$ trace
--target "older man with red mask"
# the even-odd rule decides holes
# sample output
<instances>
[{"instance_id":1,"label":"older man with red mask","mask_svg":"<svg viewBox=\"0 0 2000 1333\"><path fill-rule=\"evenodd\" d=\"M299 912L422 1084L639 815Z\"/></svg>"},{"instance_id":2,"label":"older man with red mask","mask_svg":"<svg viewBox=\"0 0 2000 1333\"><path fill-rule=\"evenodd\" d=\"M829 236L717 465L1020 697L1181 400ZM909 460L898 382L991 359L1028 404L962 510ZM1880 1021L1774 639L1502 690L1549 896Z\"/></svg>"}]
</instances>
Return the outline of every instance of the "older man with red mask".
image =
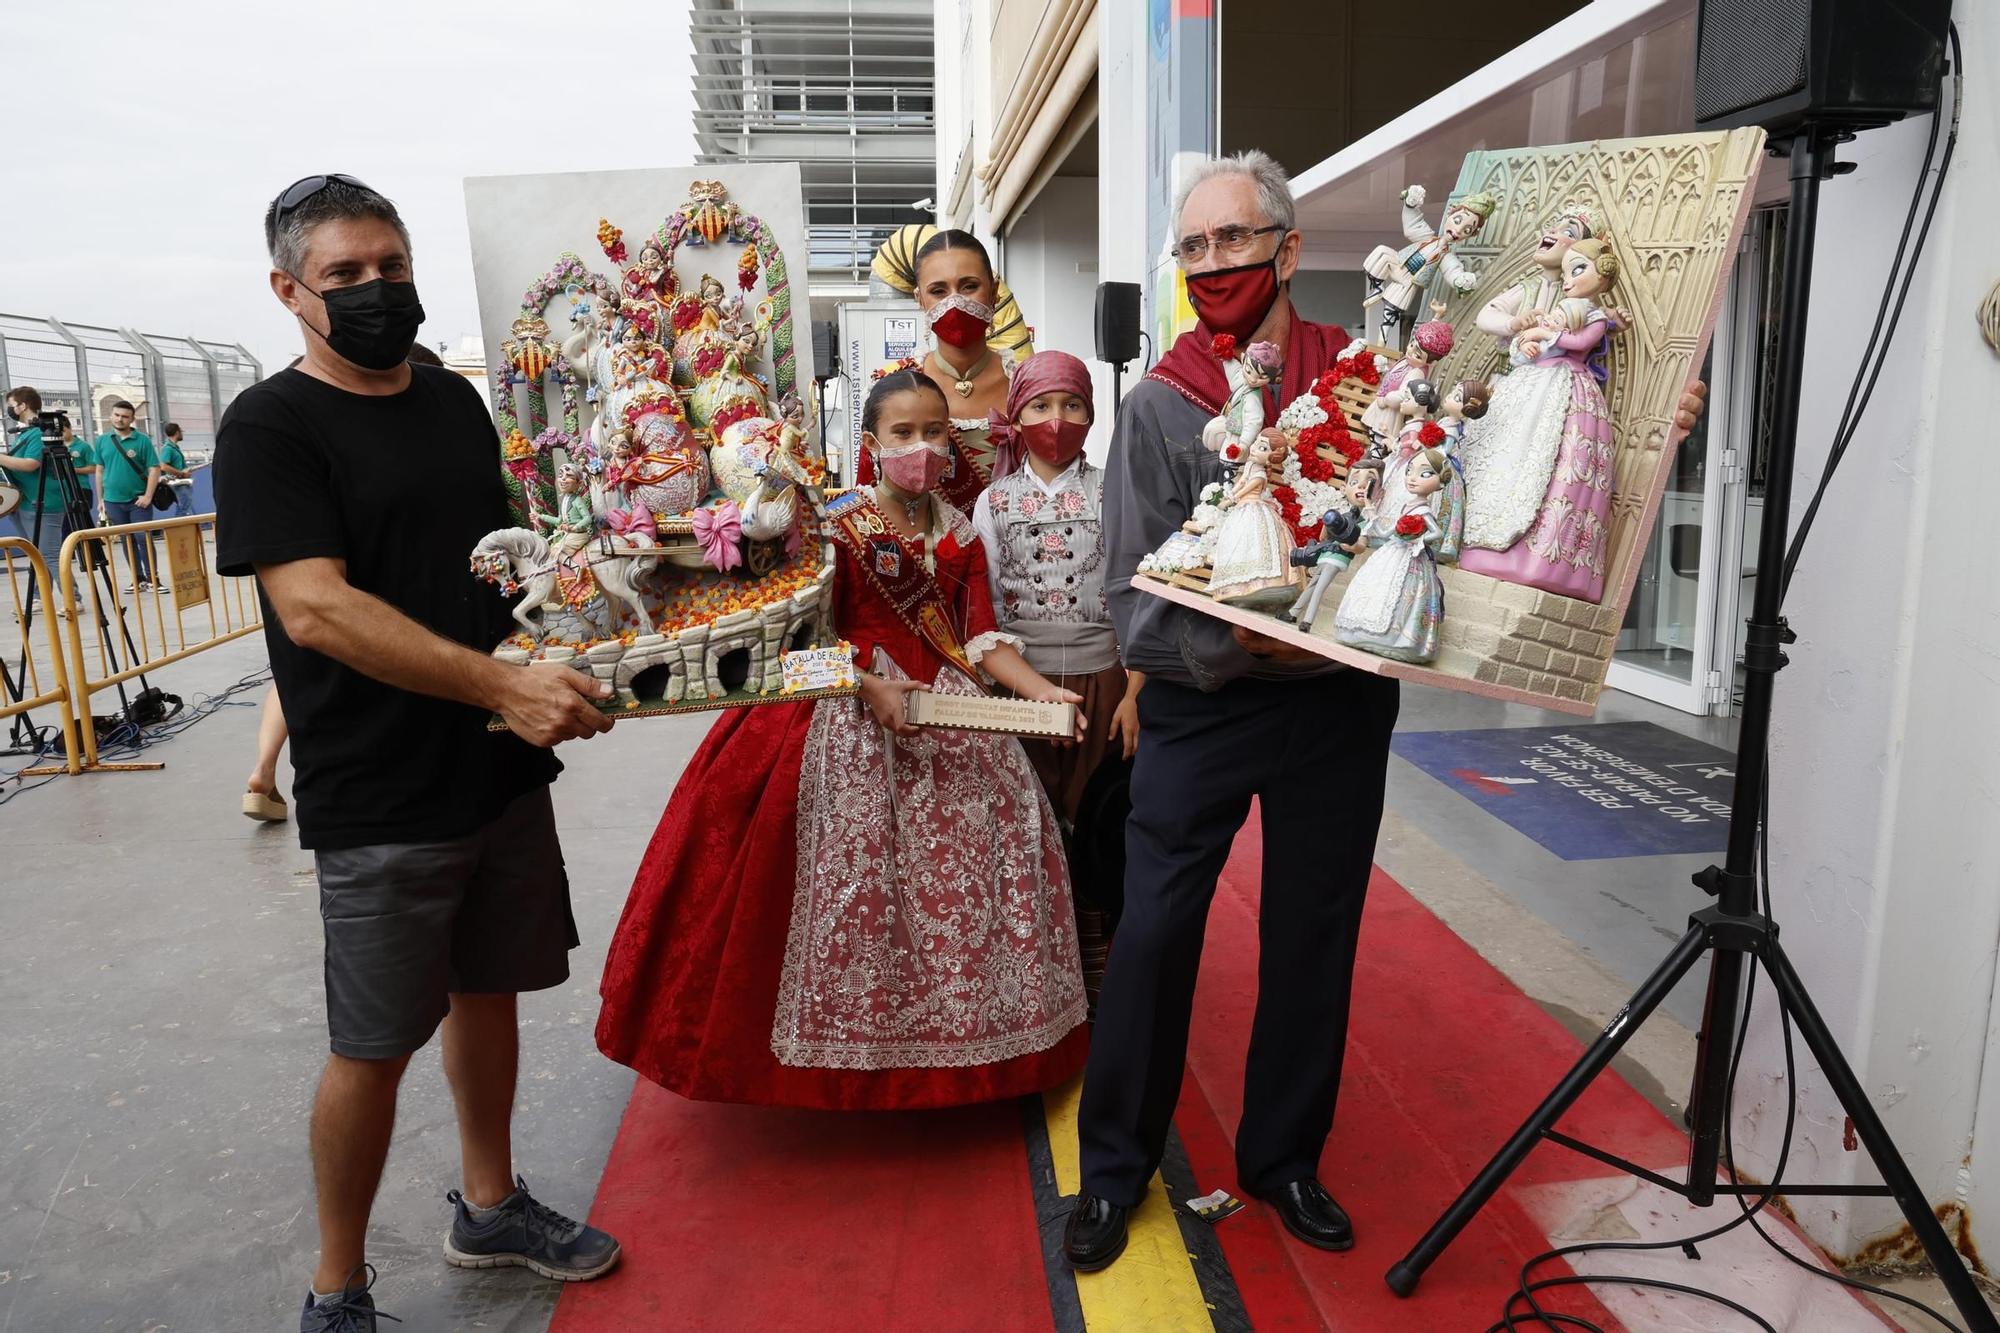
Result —
<instances>
[{"instance_id":1,"label":"older man with red mask","mask_svg":"<svg viewBox=\"0 0 2000 1333\"><path fill-rule=\"evenodd\" d=\"M1082 1189L1065 1232L1066 1259L1081 1272L1106 1268L1125 1248L1127 1213L1140 1202L1162 1157L1184 1070L1193 995L1209 904L1233 840L1256 798L1264 827L1259 986L1235 1148L1238 1190L1271 1204L1294 1237L1325 1250L1351 1248L1352 1223L1316 1177L1339 1091L1358 929L1383 802L1390 737L1400 704L1396 681L1357 671L1131 588L1136 565L1189 517L1204 486L1223 479L1222 460L1201 445L1202 425L1222 409L1230 389L1209 344L1217 334L1277 344L1285 356L1282 382L1267 389L1266 420L1331 366L1351 339L1342 329L1301 319L1286 294L1301 251L1287 175L1268 155L1253 151L1200 164L1185 179L1176 207L1176 253L1199 321L1124 400L1111 447L1104 491L1108 597L1125 665L1148 678L1138 702L1142 738L1132 778L1124 906L1103 986L1079 1116ZM1699 392L1684 401L1680 425L1691 426Z\"/></svg>"}]
</instances>

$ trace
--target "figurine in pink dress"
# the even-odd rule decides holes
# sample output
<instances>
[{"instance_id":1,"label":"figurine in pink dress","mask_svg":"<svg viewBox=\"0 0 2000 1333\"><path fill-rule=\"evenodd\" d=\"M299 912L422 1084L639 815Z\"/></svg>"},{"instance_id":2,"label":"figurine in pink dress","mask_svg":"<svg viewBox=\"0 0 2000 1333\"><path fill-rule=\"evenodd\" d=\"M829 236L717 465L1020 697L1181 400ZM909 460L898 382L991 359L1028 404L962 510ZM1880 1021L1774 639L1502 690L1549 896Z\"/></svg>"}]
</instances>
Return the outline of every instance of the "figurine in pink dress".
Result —
<instances>
[{"instance_id":1,"label":"figurine in pink dress","mask_svg":"<svg viewBox=\"0 0 2000 1333\"><path fill-rule=\"evenodd\" d=\"M1612 425L1604 392L1606 339L1612 327L1604 301L1620 269L1617 256L1604 239L1584 239L1567 247L1560 270L1564 299L1588 304L1563 306L1559 329L1544 319L1520 331L1512 351L1518 364L1497 382L1485 417L1467 422L1459 449L1467 493L1461 569L1595 603L1601 599L1608 557L1615 454Z\"/></svg>"}]
</instances>

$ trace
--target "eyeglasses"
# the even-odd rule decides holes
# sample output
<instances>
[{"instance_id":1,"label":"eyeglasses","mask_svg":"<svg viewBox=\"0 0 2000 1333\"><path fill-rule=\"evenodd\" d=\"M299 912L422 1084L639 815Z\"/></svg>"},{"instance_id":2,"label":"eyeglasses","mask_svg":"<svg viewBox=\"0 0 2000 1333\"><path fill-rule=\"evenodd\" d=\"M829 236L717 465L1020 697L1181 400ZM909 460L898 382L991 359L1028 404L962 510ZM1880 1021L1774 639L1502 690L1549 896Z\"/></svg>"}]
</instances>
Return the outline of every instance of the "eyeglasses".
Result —
<instances>
[{"instance_id":1,"label":"eyeglasses","mask_svg":"<svg viewBox=\"0 0 2000 1333\"><path fill-rule=\"evenodd\" d=\"M356 178L341 173L325 173L302 178L286 188L277 198L274 214L279 221L335 182L363 190L371 189Z\"/></svg>"},{"instance_id":2,"label":"eyeglasses","mask_svg":"<svg viewBox=\"0 0 2000 1333\"><path fill-rule=\"evenodd\" d=\"M1196 234L1185 237L1171 250L1174 257L1182 264L1197 262L1203 258L1212 247L1222 254L1235 255L1247 248L1255 238L1266 234L1288 232L1289 228L1276 224L1255 229L1239 225L1224 226L1207 236Z\"/></svg>"}]
</instances>

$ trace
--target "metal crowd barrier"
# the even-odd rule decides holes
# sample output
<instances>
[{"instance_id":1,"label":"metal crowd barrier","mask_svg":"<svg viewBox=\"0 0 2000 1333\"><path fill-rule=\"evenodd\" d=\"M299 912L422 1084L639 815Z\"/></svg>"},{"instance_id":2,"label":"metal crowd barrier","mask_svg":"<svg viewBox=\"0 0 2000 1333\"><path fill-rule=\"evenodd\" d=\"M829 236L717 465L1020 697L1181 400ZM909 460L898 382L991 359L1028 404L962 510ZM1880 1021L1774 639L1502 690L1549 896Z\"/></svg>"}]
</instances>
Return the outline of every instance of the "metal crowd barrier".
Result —
<instances>
[{"instance_id":1,"label":"metal crowd barrier","mask_svg":"<svg viewBox=\"0 0 2000 1333\"><path fill-rule=\"evenodd\" d=\"M39 551L29 541L16 537L0 537L0 567L4 567L14 626L24 626L28 602L21 585L17 561L25 559L29 587L33 589L36 620L46 638L52 687L42 688L42 668L33 649L31 625L18 643L8 642L10 656L5 669L19 697L10 699L10 692L0 692L0 724L21 714L54 706L61 725L67 771L76 772L79 761L78 728L73 708L69 674L52 609L58 604L48 568Z\"/></svg>"},{"instance_id":2,"label":"metal crowd barrier","mask_svg":"<svg viewBox=\"0 0 2000 1333\"><path fill-rule=\"evenodd\" d=\"M67 772L157 769L161 764L99 762L92 696L262 628L261 610L251 578L220 578L211 572L204 533L216 516L208 514L78 530L67 537L60 554L60 599L67 642L71 708L81 744L70 747ZM152 588L133 592L140 547L148 549Z\"/></svg>"}]
</instances>

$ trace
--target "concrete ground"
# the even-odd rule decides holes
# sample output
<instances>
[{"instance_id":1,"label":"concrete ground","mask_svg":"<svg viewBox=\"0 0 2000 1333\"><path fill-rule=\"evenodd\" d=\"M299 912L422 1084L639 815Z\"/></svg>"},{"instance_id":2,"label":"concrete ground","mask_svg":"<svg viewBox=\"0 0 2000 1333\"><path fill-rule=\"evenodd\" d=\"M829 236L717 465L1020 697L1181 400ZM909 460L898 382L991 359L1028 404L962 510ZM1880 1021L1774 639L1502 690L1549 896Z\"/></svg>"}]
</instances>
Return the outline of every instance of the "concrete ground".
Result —
<instances>
[{"instance_id":1,"label":"concrete ground","mask_svg":"<svg viewBox=\"0 0 2000 1333\"><path fill-rule=\"evenodd\" d=\"M189 1330L291 1328L317 1253L306 1152L307 1115L325 1048L319 924L311 861L290 826L258 826L237 813L238 796L254 755L257 689L147 754L167 761L164 772L67 776L0 805L0 1013L0 1069L11 1071L0 1094L0 1333L98 1329ZM602 958L637 860L679 771L707 724L698 718L630 725L575 751L556 795L581 937L568 986L524 998L517 1165L543 1198L578 1213L588 1209L634 1076L598 1056L592 1039ZM557 1289L518 1270L467 1273L445 1267L437 1252L450 1216L443 1194L457 1183L454 1116L433 1043L411 1063L369 1245L383 1305L416 1329L542 1330ZM157 684L189 698L265 668L261 638L251 637L158 673Z\"/></svg>"},{"instance_id":2,"label":"concrete ground","mask_svg":"<svg viewBox=\"0 0 2000 1333\"><path fill-rule=\"evenodd\" d=\"M289 1329L313 1265L315 1241L305 1149L308 1108L325 1047L315 883L292 826L259 827L236 813L257 730L254 687L147 754L166 770L59 778L0 804L0 1070L0 1331ZM1595 1033L1704 900L1686 878L1707 856L1565 863L1398 758L1378 858L1385 869L1575 1032ZM592 1038L602 957L645 842L707 718L634 722L569 752L556 796L582 940L568 985L524 999L518 1166L541 1196L578 1214L588 1208L631 1088L632 1074L598 1056ZM544 1330L558 1290L517 1270L459 1273L438 1257L456 1173L454 1120L434 1046L412 1062L370 1240L381 1305L414 1329ZM1687 1088L1700 993L1688 987L1633 1041L1619 1071L1659 1105L1676 1109ZM1548 725L1566 718L1414 688L1405 692L1405 729ZM157 684L194 700L263 670L262 641L252 636L158 673ZM1649 720L1728 746L1727 727L1612 695L1597 720Z\"/></svg>"}]
</instances>

